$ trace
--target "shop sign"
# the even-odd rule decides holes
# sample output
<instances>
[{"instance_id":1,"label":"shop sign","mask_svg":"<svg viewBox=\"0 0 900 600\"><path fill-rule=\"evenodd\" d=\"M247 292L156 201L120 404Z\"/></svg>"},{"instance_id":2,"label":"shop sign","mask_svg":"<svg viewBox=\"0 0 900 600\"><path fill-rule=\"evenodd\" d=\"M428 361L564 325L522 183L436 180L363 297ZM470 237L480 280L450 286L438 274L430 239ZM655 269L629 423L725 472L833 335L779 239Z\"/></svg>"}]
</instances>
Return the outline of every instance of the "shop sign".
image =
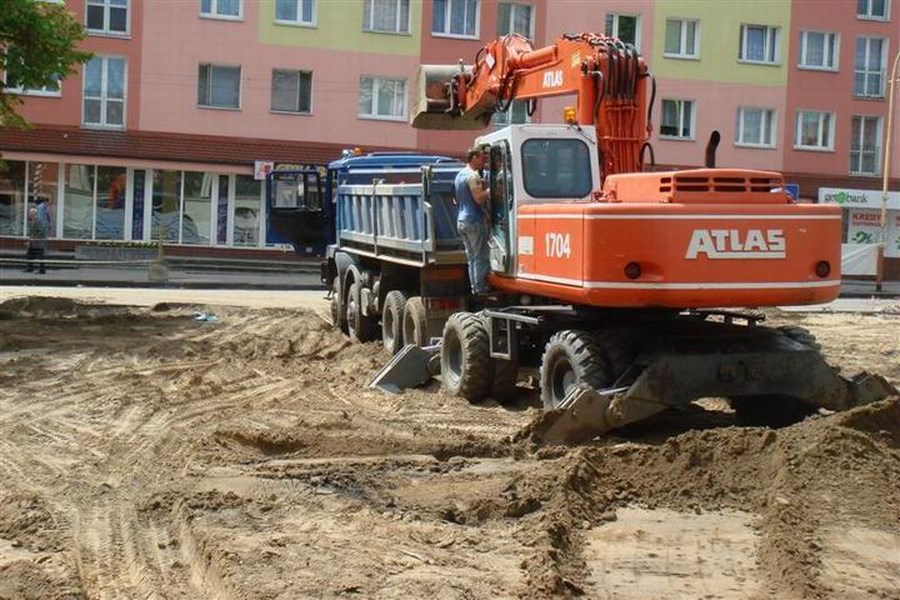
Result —
<instances>
[{"instance_id":1,"label":"shop sign","mask_svg":"<svg viewBox=\"0 0 900 600\"><path fill-rule=\"evenodd\" d=\"M258 160L254 162L254 179L259 180L265 180L269 173L271 173L275 166L273 161L264 161Z\"/></svg>"},{"instance_id":2,"label":"shop sign","mask_svg":"<svg viewBox=\"0 0 900 600\"><path fill-rule=\"evenodd\" d=\"M878 190L855 190L819 187L819 203L826 204L837 204L847 208L863 208L882 209L882 192ZM900 210L900 192L888 191L887 210Z\"/></svg>"}]
</instances>

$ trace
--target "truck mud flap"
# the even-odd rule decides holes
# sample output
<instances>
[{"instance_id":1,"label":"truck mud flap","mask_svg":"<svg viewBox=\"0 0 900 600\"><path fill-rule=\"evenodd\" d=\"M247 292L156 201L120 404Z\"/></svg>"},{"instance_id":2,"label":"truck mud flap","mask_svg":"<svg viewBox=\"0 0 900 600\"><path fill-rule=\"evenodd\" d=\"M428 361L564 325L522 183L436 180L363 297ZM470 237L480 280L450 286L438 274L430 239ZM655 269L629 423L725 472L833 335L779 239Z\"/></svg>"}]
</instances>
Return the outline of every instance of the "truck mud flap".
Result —
<instances>
[{"instance_id":1,"label":"truck mud flap","mask_svg":"<svg viewBox=\"0 0 900 600\"><path fill-rule=\"evenodd\" d=\"M407 388L419 387L427 383L440 370L439 361L440 345L424 347L408 344L377 372L371 381L368 387L376 388L389 393L396 394Z\"/></svg>"}]
</instances>

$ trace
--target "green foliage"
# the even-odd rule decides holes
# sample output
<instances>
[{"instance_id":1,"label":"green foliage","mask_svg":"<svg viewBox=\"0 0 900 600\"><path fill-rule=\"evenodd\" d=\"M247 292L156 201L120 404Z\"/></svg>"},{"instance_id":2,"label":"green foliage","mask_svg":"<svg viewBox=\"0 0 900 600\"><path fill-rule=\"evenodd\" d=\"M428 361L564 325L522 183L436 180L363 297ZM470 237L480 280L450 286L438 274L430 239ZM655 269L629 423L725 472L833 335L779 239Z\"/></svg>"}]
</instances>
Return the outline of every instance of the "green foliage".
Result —
<instances>
[{"instance_id":1,"label":"green foliage","mask_svg":"<svg viewBox=\"0 0 900 600\"><path fill-rule=\"evenodd\" d=\"M5 75L5 87L41 88L47 85L55 85L57 77L61 79L74 72L77 65L90 59L93 54L76 50L76 44L85 37L84 28L66 8L64 4L29 0L0 0L0 69ZM0 88L0 126L26 127L29 123L16 112L23 100L16 94L8 92Z\"/></svg>"}]
</instances>

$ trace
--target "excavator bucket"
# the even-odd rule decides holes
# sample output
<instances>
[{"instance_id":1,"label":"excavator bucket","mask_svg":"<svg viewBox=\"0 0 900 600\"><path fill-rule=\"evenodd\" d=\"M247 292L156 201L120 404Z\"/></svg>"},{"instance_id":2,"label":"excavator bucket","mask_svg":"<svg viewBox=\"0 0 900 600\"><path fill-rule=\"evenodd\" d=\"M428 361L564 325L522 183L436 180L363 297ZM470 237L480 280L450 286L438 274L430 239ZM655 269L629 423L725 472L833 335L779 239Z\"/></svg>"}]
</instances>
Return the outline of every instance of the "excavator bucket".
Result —
<instances>
[{"instance_id":1,"label":"excavator bucket","mask_svg":"<svg viewBox=\"0 0 900 600\"><path fill-rule=\"evenodd\" d=\"M471 67L462 67L458 65L422 65L417 76L415 91L415 98L412 109L411 122L413 128L439 130L477 130L484 129L486 122L483 116L464 115L452 110L452 105L449 93L451 80L462 72L471 73Z\"/></svg>"},{"instance_id":2,"label":"excavator bucket","mask_svg":"<svg viewBox=\"0 0 900 600\"><path fill-rule=\"evenodd\" d=\"M428 382L440 369L439 360L440 345L430 346L423 348L409 343L375 374L369 386L386 392L395 394L407 388L421 386Z\"/></svg>"}]
</instances>

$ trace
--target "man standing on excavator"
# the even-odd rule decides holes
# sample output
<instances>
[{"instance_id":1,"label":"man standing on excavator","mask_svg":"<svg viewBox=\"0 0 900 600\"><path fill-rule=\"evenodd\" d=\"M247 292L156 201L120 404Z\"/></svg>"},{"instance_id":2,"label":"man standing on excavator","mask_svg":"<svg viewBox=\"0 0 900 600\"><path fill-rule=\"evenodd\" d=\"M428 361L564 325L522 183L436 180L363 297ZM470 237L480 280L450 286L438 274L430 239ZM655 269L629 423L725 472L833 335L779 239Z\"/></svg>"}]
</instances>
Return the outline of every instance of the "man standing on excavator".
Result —
<instances>
[{"instance_id":1,"label":"man standing on excavator","mask_svg":"<svg viewBox=\"0 0 900 600\"><path fill-rule=\"evenodd\" d=\"M467 166L457 174L454 182L455 194L459 208L458 217L458 231L463 241L467 257L469 277L473 295L484 295L490 293L486 280L490 262L488 241L489 237L489 228L487 207L489 192L484 186L480 172L485 167L486 155L481 147L473 147L466 152Z\"/></svg>"}]
</instances>

